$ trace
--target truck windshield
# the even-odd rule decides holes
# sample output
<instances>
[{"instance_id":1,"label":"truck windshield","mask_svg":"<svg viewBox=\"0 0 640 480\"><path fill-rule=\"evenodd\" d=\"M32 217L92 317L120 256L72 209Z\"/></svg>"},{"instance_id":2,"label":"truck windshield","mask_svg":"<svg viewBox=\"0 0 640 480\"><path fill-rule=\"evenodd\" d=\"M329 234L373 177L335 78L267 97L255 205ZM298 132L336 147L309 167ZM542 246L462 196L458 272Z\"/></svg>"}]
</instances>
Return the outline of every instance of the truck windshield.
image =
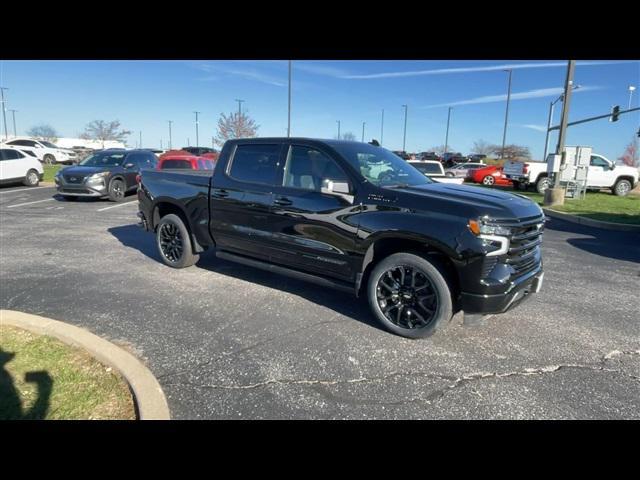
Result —
<instances>
[{"instance_id":1,"label":"truck windshield","mask_svg":"<svg viewBox=\"0 0 640 480\"><path fill-rule=\"evenodd\" d=\"M345 143L337 142L330 145L339 153L368 181L377 186L384 187L391 187L401 185L408 185L413 186L434 183L430 179L395 154L383 148L364 143Z\"/></svg>"},{"instance_id":2,"label":"truck windshield","mask_svg":"<svg viewBox=\"0 0 640 480\"><path fill-rule=\"evenodd\" d=\"M103 167L116 166L121 165L124 157L124 153L103 152L101 153L96 153L91 155L81 162L79 165L86 166L92 166Z\"/></svg>"}]
</instances>

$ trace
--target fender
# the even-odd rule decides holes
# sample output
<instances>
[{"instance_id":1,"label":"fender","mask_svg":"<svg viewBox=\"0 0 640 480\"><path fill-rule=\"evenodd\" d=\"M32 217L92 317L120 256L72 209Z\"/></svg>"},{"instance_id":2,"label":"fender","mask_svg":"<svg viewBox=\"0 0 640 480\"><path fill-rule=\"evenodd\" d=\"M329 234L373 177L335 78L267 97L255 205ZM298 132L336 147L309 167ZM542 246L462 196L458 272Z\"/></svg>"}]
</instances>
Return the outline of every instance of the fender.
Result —
<instances>
[{"instance_id":1,"label":"fender","mask_svg":"<svg viewBox=\"0 0 640 480\"><path fill-rule=\"evenodd\" d=\"M160 217L159 208L160 204L167 204L172 206L172 208L180 212L183 219L187 221L187 226L190 232L194 253L203 253L208 245L204 246L199 240L197 235L197 231L194 227L193 219L188 215L184 207L181 203L170 197L159 197L154 200L151 208L152 214L152 219L151 228L153 231L160 221ZM193 209L192 213L197 214L199 213L199 209Z\"/></svg>"}]
</instances>

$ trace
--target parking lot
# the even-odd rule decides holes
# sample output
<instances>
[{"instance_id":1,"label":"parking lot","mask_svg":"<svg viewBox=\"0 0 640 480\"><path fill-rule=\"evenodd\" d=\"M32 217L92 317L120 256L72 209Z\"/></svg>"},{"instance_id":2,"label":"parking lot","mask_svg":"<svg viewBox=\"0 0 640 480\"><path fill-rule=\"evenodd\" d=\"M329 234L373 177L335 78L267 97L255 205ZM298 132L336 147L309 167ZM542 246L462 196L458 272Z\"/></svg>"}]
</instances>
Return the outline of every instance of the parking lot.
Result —
<instances>
[{"instance_id":1,"label":"parking lot","mask_svg":"<svg viewBox=\"0 0 640 480\"><path fill-rule=\"evenodd\" d=\"M640 234L593 229L551 219L544 236L545 283L541 292L515 310L475 326L464 326L457 315L448 328L432 339L412 341L385 332L374 323L364 299L217 259L211 252L203 255L196 266L186 270L173 270L160 263L154 236L136 227L137 200L134 194L117 204L102 200L83 199L73 202L56 197L54 187L26 188L21 186L0 189L0 305L4 308L38 314L79 325L128 349L144 360L163 386L174 419L234 418L408 418L591 419L640 418Z\"/></svg>"}]
</instances>

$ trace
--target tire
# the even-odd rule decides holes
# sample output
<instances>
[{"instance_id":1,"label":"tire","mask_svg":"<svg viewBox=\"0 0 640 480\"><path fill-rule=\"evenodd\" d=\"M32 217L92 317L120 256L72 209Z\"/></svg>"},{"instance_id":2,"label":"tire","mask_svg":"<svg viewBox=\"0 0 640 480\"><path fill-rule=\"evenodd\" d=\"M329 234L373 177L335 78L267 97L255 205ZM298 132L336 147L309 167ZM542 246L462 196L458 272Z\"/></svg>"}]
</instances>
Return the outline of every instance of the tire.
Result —
<instances>
[{"instance_id":1,"label":"tire","mask_svg":"<svg viewBox=\"0 0 640 480\"><path fill-rule=\"evenodd\" d=\"M52 165L56 163L56 160L54 156L50 154L46 154L43 158L43 163L47 164L48 165Z\"/></svg>"},{"instance_id":2,"label":"tire","mask_svg":"<svg viewBox=\"0 0 640 480\"><path fill-rule=\"evenodd\" d=\"M108 196L110 201L117 202L121 202L125 197L126 193L126 189L125 182L119 178L115 178L110 181L108 189Z\"/></svg>"},{"instance_id":3,"label":"tire","mask_svg":"<svg viewBox=\"0 0 640 480\"><path fill-rule=\"evenodd\" d=\"M431 336L451 320L453 313L451 289L441 271L431 262L422 256L412 253L396 253L380 261L371 272L367 286L367 295L371 311L382 326L389 331L403 337L416 339ZM415 323L420 316L423 320L422 325ZM417 289L411 287L411 281L418 285ZM400 281L404 276L404 284L398 288ZM407 277L408 270L412 272L411 277ZM427 319L429 311L433 312ZM425 293L421 297L418 293Z\"/></svg>"},{"instance_id":4,"label":"tire","mask_svg":"<svg viewBox=\"0 0 640 480\"><path fill-rule=\"evenodd\" d=\"M39 185L39 176L38 172L34 169L30 169L27 173L23 182L25 186L31 187L35 187Z\"/></svg>"},{"instance_id":5,"label":"tire","mask_svg":"<svg viewBox=\"0 0 640 480\"><path fill-rule=\"evenodd\" d=\"M454 178L454 174L451 172L447 172L445 175L448 177L452 178L453 176Z\"/></svg>"},{"instance_id":6,"label":"tire","mask_svg":"<svg viewBox=\"0 0 640 480\"><path fill-rule=\"evenodd\" d=\"M549 181L549 177L542 177L537 180L536 185L536 189L537 193L542 194L550 187Z\"/></svg>"},{"instance_id":7,"label":"tire","mask_svg":"<svg viewBox=\"0 0 640 480\"><path fill-rule=\"evenodd\" d=\"M482 180L482 184L484 185L491 186L495 184L495 177L494 177L491 175L486 175Z\"/></svg>"},{"instance_id":8,"label":"tire","mask_svg":"<svg viewBox=\"0 0 640 480\"><path fill-rule=\"evenodd\" d=\"M631 191L632 187L630 180L622 179L617 181L612 190L613 194L617 196L625 196Z\"/></svg>"},{"instance_id":9,"label":"tire","mask_svg":"<svg viewBox=\"0 0 640 480\"><path fill-rule=\"evenodd\" d=\"M184 268L189 267L196 263L199 259L199 255L193 253L191 238L188 230L181 218L174 214L168 214L162 218L156 229L156 244L161 257L164 263L173 268Z\"/></svg>"}]
</instances>

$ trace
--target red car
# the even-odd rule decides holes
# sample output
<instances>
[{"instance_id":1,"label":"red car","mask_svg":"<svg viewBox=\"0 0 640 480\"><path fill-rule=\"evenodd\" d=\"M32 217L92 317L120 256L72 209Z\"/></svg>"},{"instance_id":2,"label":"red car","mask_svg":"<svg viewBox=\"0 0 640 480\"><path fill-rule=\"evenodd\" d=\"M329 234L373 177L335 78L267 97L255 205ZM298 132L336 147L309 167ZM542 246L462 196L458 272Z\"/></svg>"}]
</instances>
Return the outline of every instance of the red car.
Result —
<instances>
[{"instance_id":1,"label":"red car","mask_svg":"<svg viewBox=\"0 0 640 480\"><path fill-rule=\"evenodd\" d=\"M470 170L468 175L473 182L489 186L496 185L507 186L512 185L512 181L507 178L503 172L503 168L494 165L490 165L485 167L476 169Z\"/></svg>"},{"instance_id":2,"label":"red car","mask_svg":"<svg viewBox=\"0 0 640 480\"><path fill-rule=\"evenodd\" d=\"M160 156L157 166L157 170L168 169L180 169L203 170L213 170L215 166L216 160L207 154L207 156L198 156L182 151L172 151Z\"/></svg>"}]
</instances>

